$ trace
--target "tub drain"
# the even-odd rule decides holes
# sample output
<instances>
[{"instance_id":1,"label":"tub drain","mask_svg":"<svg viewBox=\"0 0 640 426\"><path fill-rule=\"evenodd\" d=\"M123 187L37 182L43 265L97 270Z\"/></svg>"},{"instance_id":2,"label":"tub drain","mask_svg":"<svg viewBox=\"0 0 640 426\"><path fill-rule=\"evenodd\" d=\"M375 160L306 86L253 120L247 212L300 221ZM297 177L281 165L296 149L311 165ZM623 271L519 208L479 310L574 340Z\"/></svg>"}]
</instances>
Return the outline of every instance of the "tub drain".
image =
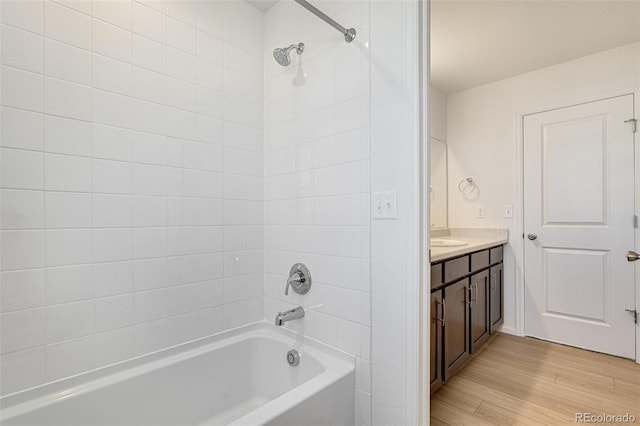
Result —
<instances>
[{"instance_id":1,"label":"tub drain","mask_svg":"<svg viewBox=\"0 0 640 426\"><path fill-rule=\"evenodd\" d=\"M287 354L287 361L290 366L296 366L299 364L300 360L300 356L297 350L290 350Z\"/></svg>"}]
</instances>

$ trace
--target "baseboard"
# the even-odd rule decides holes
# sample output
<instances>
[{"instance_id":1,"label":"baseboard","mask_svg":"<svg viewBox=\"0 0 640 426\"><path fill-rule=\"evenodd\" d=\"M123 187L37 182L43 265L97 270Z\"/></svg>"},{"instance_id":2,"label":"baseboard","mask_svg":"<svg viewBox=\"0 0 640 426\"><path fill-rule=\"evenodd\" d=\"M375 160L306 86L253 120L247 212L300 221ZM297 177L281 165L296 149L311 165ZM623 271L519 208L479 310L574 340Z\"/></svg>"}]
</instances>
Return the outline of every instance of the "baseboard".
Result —
<instances>
[{"instance_id":1,"label":"baseboard","mask_svg":"<svg viewBox=\"0 0 640 426\"><path fill-rule=\"evenodd\" d=\"M502 333L518 336L520 336L517 332L515 328L511 327L501 326L498 331Z\"/></svg>"}]
</instances>

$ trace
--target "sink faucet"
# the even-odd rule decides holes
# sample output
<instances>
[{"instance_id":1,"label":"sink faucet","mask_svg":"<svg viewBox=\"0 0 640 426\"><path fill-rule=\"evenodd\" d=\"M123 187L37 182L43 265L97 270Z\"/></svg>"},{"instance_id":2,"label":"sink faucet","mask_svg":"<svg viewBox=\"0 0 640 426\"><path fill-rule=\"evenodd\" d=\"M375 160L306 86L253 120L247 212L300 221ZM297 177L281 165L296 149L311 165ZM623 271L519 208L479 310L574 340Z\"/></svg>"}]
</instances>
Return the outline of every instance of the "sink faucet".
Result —
<instances>
[{"instance_id":1,"label":"sink faucet","mask_svg":"<svg viewBox=\"0 0 640 426\"><path fill-rule=\"evenodd\" d=\"M286 322L296 319L304 318L305 313L304 309L300 306L297 307L292 309L284 312L280 312L276 315L275 322L275 326L282 326Z\"/></svg>"}]
</instances>

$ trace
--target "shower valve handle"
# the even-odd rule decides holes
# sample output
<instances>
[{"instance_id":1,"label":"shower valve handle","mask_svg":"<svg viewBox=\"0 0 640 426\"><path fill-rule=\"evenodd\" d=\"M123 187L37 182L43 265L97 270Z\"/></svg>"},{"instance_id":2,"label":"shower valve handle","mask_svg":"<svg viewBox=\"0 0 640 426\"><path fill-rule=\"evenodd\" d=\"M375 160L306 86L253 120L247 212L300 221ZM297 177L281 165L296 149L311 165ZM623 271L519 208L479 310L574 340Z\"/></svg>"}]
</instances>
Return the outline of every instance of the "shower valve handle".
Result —
<instances>
[{"instance_id":1,"label":"shower valve handle","mask_svg":"<svg viewBox=\"0 0 640 426\"><path fill-rule=\"evenodd\" d=\"M288 278L286 285L285 291L285 295L288 295L289 287L297 288L299 286L304 283L305 279L304 277L300 276L300 274L296 272L292 276Z\"/></svg>"},{"instance_id":2,"label":"shower valve handle","mask_svg":"<svg viewBox=\"0 0 640 426\"><path fill-rule=\"evenodd\" d=\"M311 275L307 267L303 264L297 263L290 269L289 277L286 282L285 295L288 295L289 291L289 288L292 288L295 293L303 295L309 292L311 285Z\"/></svg>"}]
</instances>

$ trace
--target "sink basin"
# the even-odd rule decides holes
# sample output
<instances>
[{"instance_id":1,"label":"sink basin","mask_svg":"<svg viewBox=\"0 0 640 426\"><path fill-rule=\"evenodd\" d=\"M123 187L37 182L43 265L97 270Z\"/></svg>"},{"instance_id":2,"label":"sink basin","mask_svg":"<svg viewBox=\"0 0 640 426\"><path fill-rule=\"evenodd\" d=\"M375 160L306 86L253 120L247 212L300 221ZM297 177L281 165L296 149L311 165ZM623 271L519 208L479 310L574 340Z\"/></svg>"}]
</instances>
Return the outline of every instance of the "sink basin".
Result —
<instances>
[{"instance_id":1,"label":"sink basin","mask_svg":"<svg viewBox=\"0 0 640 426\"><path fill-rule=\"evenodd\" d=\"M467 244L469 243L461 240L451 239L439 238L435 238L430 240L430 246L433 247L453 247L469 245Z\"/></svg>"}]
</instances>

